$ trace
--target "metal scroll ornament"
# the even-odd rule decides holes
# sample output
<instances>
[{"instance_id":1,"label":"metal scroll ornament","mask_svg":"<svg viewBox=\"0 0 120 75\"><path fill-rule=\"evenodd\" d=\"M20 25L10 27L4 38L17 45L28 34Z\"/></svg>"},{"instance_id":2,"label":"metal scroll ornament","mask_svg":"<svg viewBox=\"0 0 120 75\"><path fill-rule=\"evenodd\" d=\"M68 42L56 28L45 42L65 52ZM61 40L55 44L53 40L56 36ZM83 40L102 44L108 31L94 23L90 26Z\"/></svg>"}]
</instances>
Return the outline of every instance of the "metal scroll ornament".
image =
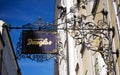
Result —
<instances>
[{"instance_id":1,"label":"metal scroll ornament","mask_svg":"<svg viewBox=\"0 0 120 75\"><path fill-rule=\"evenodd\" d=\"M114 40L112 40L114 36L114 29L113 27L109 27L111 26L106 22L102 20L100 20L96 23L98 24L96 24L92 22L88 22L84 23L80 22L79 24L75 29L74 34L75 32L74 39L76 39L76 45L80 45L81 44L87 48L89 50L96 51L94 52L99 52L103 58L105 63L106 63L106 64L108 68L108 72L110 72L108 73L113 72L113 61L114 61L112 53L112 41Z\"/></svg>"}]
</instances>

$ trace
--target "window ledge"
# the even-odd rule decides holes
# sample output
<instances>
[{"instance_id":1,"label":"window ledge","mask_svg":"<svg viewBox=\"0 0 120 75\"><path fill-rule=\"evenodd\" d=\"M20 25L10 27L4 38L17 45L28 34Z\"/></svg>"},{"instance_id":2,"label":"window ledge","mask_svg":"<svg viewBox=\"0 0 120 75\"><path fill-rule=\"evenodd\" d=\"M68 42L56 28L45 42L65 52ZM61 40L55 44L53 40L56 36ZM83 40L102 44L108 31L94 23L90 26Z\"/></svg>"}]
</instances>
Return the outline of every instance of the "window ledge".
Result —
<instances>
[{"instance_id":1,"label":"window ledge","mask_svg":"<svg viewBox=\"0 0 120 75\"><path fill-rule=\"evenodd\" d=\"M118 12L117 13L117 17L120 13L120 4L118 4L117 8Z\"/></svg>"},{"instance_id":2,"label":"window ledge","mask_svg":"<svg viewBox=\"0 0 120 75\"><path fill-rule=\"evenodd\" d=\"M120 9L117 13L117 16L120 15Z\"/></svg>"}]
</instances>

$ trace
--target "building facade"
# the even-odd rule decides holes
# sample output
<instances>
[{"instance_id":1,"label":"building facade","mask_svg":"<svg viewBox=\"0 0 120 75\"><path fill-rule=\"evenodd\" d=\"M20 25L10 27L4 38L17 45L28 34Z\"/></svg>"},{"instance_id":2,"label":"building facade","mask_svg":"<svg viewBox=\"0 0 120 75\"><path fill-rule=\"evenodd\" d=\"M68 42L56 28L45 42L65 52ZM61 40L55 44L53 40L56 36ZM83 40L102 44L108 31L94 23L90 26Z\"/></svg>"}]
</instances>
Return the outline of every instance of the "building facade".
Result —
<instances>
[{"instance_id":1,"label":"building facade","mask_svg":"<svg viewBox=\"0 0 120 75\"><path fill-rule=\"evenodd\" d=\"M55 13L55 26L57 30L58 34L58 48L59 52L55 60L55 75L120 75L120 59L119 55L120 43L120 33L119 29L120 23L120 0L56 0Z\"/></svg>"},{"instance_id":2,"label":"building facade","mask_svg":"<svg viewBox=\"0 0 120 75\"><path fill-rule=\"evenodd\" d=\"M14 50L12 45L10 37L6 23L1 20L0 21L0 75L21 75L21 73L16 59L15 54L13 50Z\"/></svg>"}]
</instances>

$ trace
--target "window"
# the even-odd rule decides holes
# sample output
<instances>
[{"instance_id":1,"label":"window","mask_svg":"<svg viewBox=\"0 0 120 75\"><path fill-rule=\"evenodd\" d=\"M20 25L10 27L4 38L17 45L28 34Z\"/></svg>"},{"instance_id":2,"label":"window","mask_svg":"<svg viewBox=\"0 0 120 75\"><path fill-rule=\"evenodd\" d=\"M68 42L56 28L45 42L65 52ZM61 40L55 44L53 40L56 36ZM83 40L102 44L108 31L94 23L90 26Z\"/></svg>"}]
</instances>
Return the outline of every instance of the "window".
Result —
<instances>
[{"instance_id":1,"label":"window","mask_svg":"<svg viewBox=\"0 0 120 75\"><path fill-rule=\"evenodd\" d=\"M120 36L120 0L115 0L113 3L115 13L116 17L116 23L117 29L119 34L117 35ZM119 36L119 41L120 41L120 37Z\"/></svg>"},{"instance_id":2,"label":"window","mask_svg":"<svg viewBox=\"0 0 120 75\"><path fill-rule=\"evenodd\" d=\"M76 71L76 75L80 75L79 66L79 64L77 63L75 71Z\"/></svg>"},{"instance_id":3,"label":"window","mask_svg":"<svg viewBox=\"0 0 120 75\"><path fill-rule=\"evenodd\" d=\"M118 4L117 7L117 15L120 15L120 4Z\"/></svg>"},{"instance_id":4,"label":"window","mask_svg":"<svg viewBox=\"0 0 120 75\"><path fill-rule=\"evenodd\" d=\"M0 35L0 50L2 50L4 46L5 45L1 34Z\"/></svg>"},{"instance_id":5,"label":"window","mask_svg":"<svg viewBox=\"0 0 120 75\"><path fill-rule=\"evenodd\" d=\"M95 13L97 12L98 5L100 1L101 0L94 0L94 2L92 12L91 12L94 17L95 17Z\"/></svg>"},{"instance_id":6,"label":"window","mask_svg":"<svg viewBox=\"0 0 120 75\"><path fill-rule=\"evenodd\" d=\"M95 70L95 74L98 75L99 75L99 69L98 58L95 58L95 66L94 64Z\"/></svg>"},{"instance_id":7,"label":"window","mask_svg":"<svg viewBox=\"0 0 120 75\"><path fill-rule=\"evenodd\" d=\"M87 75L88 71L89 70L86 70L85 75Z\"/></svg>"},{"instance_id":8,"label":"window","mask_svg":"<svg viewBox=\"0 0 120 75\"><path fill-rule=\"evenodd\" d=\"M77 5L79 11L80 4L80 0L77 0Z\"/></svg>"},{"instance_id":9,"label":"window","mask_svg":"<svg viewBox=\"0 0 120 75\"><path fill-rule=\"evenodd\" d=\"M21 72L19 68L18 67L17 74L17 75L21 75Z\"/></svg>"},{"instance_id":10,"label":"window","mask_svg":"<svg viewBox=\"0 0 120 75\"><path fill-rule=\"evenodd\" d=\"M60 0L60 3L59 1L57 6L58 10L60 10L59 18L63 18L65 16L66 12L65 0Z\"/></svg>"},{"instance_id":11,"label":"window","mask_svg":"<svg viewBox=\"0 0 120 75\"><path fill-rule=\"evenodd\" d=\"M2 37L0 33L0 75L1 75L2 67L2 57L3 49L5 45Z\"/></svg>"},{"instance_id":12,"label":"window","mask_svg":"<svg viewBox=\"0 0 120 75\"><path fill-rule=\"evenodd\" d=\"M2 49L0 52L0 75L1 75L2 67Z\"/></svg>"},{"instance_id":13,"label":"window","mask_svg":"<svg viewBox=\"0 0 120 75\"><path fill-rule=\"evenodd\" d=\"M82 58L85 51L85 43L83 41L82 46L82 47L80 51L80 52L82 56Z\"/></svg>"}]
</instances>

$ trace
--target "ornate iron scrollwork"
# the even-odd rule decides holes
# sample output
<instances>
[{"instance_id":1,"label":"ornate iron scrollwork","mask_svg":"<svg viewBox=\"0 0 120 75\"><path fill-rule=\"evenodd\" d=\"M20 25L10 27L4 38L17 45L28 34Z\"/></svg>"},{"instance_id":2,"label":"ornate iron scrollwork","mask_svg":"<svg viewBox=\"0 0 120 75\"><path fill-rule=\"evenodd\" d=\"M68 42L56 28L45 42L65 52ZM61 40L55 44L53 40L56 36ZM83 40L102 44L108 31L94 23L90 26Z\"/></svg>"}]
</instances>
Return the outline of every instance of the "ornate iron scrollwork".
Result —
<instances>
[{"instance_id":1,"label":"ornate iron scrollwork","mask_svg":"<svg viewBox=\"0 0 120 75\"><path fill-rule=\"evenodd\" d=\"M99 52L103 58L105 63L106 63L106 64L108 68L108 72L114 72L112 71L113 69L113 61L114 61L112 53L112 41L114 40L112 40L114 36L114 27L110 27L110 25L106 22L104 20L100 20L96 23L98 24L96 24L92 22L87 22L85 23L81 21L82 22L78 22L79 25L75 27L74 35L73 38L77 40L76 43L76 45L84 44L85 47L89 50L96 51L94 52Z\"/></svg>"},{"instance_id":2,"label":"ornate iron scrollwork","mask_svg":"<svg viewBox=\"0 0 120 75\"><path fill-rule=\"evenodd\" d=\"M93 50L91 51L99 52L104 60L104 61L106 64L108 68L108 72L113 72L113 67L114 61L112 51L112 43L115 31L114 33L114 27L110 27L112 26L109 24L108 25L107 18L108 12L103 9L103 10L98 13L95 14L97 14L101 13L103 16L103 20L98 20L98 22L97 23L91 22L86 22L86 18L92 15L84 16L86 15L81 15L81 17L79 16L73 15L75 16L70 19L68 19L67 23L72 24L74 24L70 26L66 29L70 30L69 29L73 31L69 33L71 34L71 36L75 39L75 43L76 45L80 45L80 44L85 46L88 50Z\"/></svg>"},{"instance_id":3,"label":"ornate iron scrollwork","mask_svg":"<svg viewBox=\"0 0 120 75\"><path fill-rule=\"evenodd\" d=\"M20 53L22 52L22 33L21 33L19 38L19 42L18 40L16 50L16 55L17 59L20 59L25 58L23 59L27 58L32 60L33 61L41 62L46 61L50 59L55 57L57 55L53 54L24 54ZM31 23L26 24L21 27L15 27L9 26L8 28L10 29L8 30L13 29L22 29L25 30L23 29L27 30L26 29L30 30L34 30L47 31L54 31L54 28L52 24L46 23L41 20L41 18L39 18L38 21ZM57 40L56 41L57 43Z\"/></svg>"},{"instance_id":4,"label":"ornate iron scrollwork","mask_svg":"<svg viewBox=\"0 0 120 75\"><path fill-rule=\"evenodd\" d=\"M13 29L17 29L28 30L35 30L48 31L53 31L54 29L54 28L53 24L45 22L43 22L41 18L38 18L38 20L36 22L28 23L24 25L21 26L23 27L14 27L10 25L8 27L9 30Z\"/></svg>"}]
</instances>

